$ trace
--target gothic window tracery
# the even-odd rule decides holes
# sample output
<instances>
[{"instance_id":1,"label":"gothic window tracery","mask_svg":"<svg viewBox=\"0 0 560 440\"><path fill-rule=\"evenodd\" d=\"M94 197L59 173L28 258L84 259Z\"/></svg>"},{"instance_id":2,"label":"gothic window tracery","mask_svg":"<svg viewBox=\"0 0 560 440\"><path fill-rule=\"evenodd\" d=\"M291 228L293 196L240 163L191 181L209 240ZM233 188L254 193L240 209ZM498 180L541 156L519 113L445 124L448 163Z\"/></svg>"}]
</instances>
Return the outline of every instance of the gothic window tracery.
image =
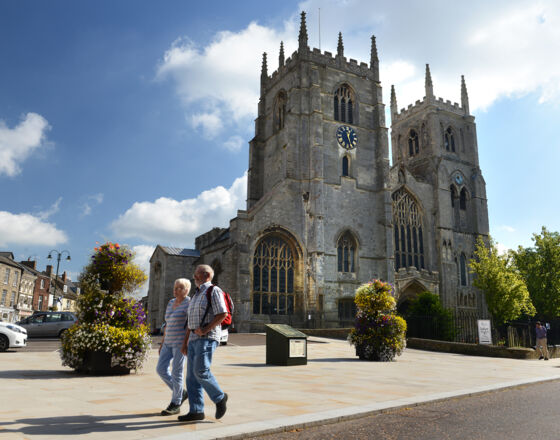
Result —
<instances>
[{"instance_id":1,"label":"gothic window tracery","mask_svg":"<svg viewBox=\"0 0 560 440\"><path fill-rule=\"evenodd\" d=\"M467 263L465 255L462 253L460 256L460 285L463 286L467 286Z\"/></svg>"},{"instance_id":2,"label":"gothic window tracery","mask_svg":"<svg viewBox=\"0 0 560 440\"><path fill-rule=\"evenodd\" d=\"M337 121L344 122L352 124L354 123L354 110L355 100L354 95L351 89L348 85L345 84L338 88L335 94L333 103L334 107L334 119Z\"/></svg>"},{"instance_id":3,"label":"gothic window tracery","mask_svg":"<svg viewBox=\"0 0 560 440\"><path fill-rule=\"evenodd\" d=\"M403 187L393 194L393 219L395 254L395 271L402 267L414 267L420 269L425 267L424 256L423 231L422 222L422 215L415 200Z\"/></svg>"},{"instance_id":4,"label":"gothic window tracery","mask_svg":"<svg viewBox=\"0 0 560 440\"><path fill-rule=\"evenodd\" d=\"M419 153L419 138L417 132L414 130L410 130L408 139L409 155L410 156L412 156Z\"/></svg>"},{"instance_id":5,"label":"gothic window tracery","mask_svg":"<svg viewBox=\"0 0 560 440\"><path fill-rule=\"evenodd\" d=\"M355 273L356 259L356 252L357 248L356 241L352 234L348 231L339 238L337 245L337 262L338 272Z\"/></svg>"},{"instance_id":6,"label":"gothic window tracery","mask_svg":"<svg viewBox=\"0 0 560 440\"><path fill-rule=\"evenodd\" d=\"M274 109L274 133L275 133L283 129L285 125L286 111L287 101L287 97L286 92L282 91L277 94Z\"/></svg>"},{"instance_id":7,"label":"gothic window tracery","mask_svg":"<svg viewBox=\"0 0 560 440\"><path fill-rule=\"evenodd\" d=\"M453 131L451 127L448 127L444 134L444 143L446 151L450 151L455 152L455 142L454 135Z\"/></svg>"},{"instance_id":8,"label":"gothic window tracery","mask_svg":"<svg viewBox=\"0 0 560 440\"><path fill-rule=\"evenodd\" d=\"M294 283L295 261L293 253L288 243L278 236L272 235L266 237L260 242L255 251L253 261L253 314L267 314L290 315L294 313L295 306Z\"/></svg>"},{"instance_id":9,"label":"gothic window tracery","mask_svg":"<svg viewBox=\"0 0 560 440\"><path fill-rule=\"evenodd\" d=\"M467 192L465 188L462 188L460 194L460 209L462 210L466 210L467 200Z\"/></svg>"}]
</instances>

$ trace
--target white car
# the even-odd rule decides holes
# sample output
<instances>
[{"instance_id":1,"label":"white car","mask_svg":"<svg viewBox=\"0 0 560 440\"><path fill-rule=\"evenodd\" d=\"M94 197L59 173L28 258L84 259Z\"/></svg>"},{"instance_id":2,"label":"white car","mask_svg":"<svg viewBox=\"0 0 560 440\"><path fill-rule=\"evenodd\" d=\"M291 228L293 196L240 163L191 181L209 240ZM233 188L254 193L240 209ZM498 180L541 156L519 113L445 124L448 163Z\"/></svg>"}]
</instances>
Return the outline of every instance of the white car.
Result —
<instances>
[{"instance_id":1,"label":"white car","mask_svg":"<svg viewBox=\"0 0 560 440\"><path fill-rule=\"evenodd\" d=\"M220 345L227 345L228 342L229 332L227 328L225 329L221 329Z\"/></svg>"},{"instance_id":2,"label":"white car","mask_svg":"<svg viewBox=\"0 0 560 440\"><path fill-rule=\"evenodd\" d=\"M6 351L11 348L25 347L27 342L27 331L22 327L16 324L4 322L0 322L0 352Z\"/></svg>"}]
</instances>

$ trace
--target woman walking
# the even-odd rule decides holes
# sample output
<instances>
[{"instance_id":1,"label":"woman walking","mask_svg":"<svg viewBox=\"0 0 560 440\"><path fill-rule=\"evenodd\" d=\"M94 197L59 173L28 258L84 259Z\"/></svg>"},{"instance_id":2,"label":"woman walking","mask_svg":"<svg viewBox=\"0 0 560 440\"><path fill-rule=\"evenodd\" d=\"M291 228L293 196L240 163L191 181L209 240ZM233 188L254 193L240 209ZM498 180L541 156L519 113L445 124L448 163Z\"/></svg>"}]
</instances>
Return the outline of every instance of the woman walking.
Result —
<instances>
[{"instance_id":1,"label":"woman walking","mask_svg":"<svg viewBox=\"0 0 560 440\"><path fill-rule=\"evenodd\" d=\"M170 403L166 409L162 410L161 415L173 415L180 413L180 407L187 398L187 392L184 386L184 369L186 357L181 353L181 349L186 333L186 320L188 307L190 299L188 295L191 285L190 280L183 278L175 280L173 292L174 298L170 300L166 308L164 336L159 349L159 358L157 366L157 372L162 379L172 391L172 398Z\"/></svg>"}]
</instances>

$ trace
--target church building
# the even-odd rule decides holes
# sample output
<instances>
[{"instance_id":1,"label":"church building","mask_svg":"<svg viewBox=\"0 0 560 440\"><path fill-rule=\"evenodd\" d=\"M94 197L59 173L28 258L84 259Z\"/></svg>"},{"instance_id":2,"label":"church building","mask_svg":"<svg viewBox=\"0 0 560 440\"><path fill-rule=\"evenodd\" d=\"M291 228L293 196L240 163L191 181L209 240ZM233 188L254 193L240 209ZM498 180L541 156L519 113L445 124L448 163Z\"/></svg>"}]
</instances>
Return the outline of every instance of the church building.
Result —
<instances>
[{"instance_id":1,"label":"church building","mask_svg":"<svg viewBox=\"0 0 560 440\"><path fill-rule=\"evenodd\" d=\"M232 296L235 304L234 323L238 331L262 331L266 323L284 323L297 327L336 327L352 325L355 310L353 299L357 286L375 278L391 282L401 311L419 292L428 291L439 295L444 306L464 315L482 316L487 314L482 295L472 285L467 261L472 258L477 236L489 234L485 184L479 165L475 121L469 110L466 82L461 76L461 105L435 97L428 64L426 68L425 97L399 111L394 86L390 101L392 162L389 158L389 131L386 123L375 36L371 38L370 64L346 58L341 33L336 54L309 48L305 16L302 12L298 50L286 59L281 42L277 69L269 74L267 55L263 55L255 134L250 143L246 210L240 210L227 228L216 228L196 238L194 250L157 247L151 259L148 309L151 326L160 327L175 278L191 277L197 264L210 264L216 272L215 281Z\"/></svg>"}]
</instances>

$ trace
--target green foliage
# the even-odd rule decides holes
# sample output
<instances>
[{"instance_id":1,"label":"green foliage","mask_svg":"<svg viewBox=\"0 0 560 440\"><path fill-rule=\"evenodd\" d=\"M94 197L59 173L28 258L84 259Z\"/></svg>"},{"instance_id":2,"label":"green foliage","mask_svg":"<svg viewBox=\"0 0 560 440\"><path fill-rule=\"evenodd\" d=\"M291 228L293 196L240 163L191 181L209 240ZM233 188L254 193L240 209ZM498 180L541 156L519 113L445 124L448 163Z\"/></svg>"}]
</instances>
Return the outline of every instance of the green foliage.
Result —
<instances>
[{"instance_id":1,"label":"green foliage","mask_svg":"<svg viewBox=\"0 0 560 440\"><path fill-rule=\"evenodd\" d=\"M360 359L387 361L393 360L396 355L400 355L406 344L405 336L406 330L406 321L395 314L395 301L392 295L392 285L379 280L375 280L359 287L356 292L355 302L358 308L355 324L355 328L350 331L349 340L356 348L356 352Z\"/></svg>"},{"instance_id":2,"label":"green foliage","mask_svg":"<svg viewBox=\"0 0 560 440\"><path fill-rule=\"evenodd\" d=\"M131 298L127 298L124 294L134 290L145 281L146 276L140 268L132 263L133 253L126 247L122 247L117 244L107 243L96 248L91 262L84 270L80 284L82 292L78 298L78 323L71 327L63 336L61 354L63 364L79 370L82 366L87 351L104 351L111 354L111 365L133 369L139 369L145 360L151 344L145 313L141 303Z\"/></svg>"},{"instance_id":3,"label":"green foliage","mask_svg":"<svg viewBox=\"0 0 560 440\"><path fill-rule=\"evenodd\" d=\"M532 301L540 318L545 319L551 319L560 316L560 234L556 232L550 232L543 226L540 235L533 234L534 247L525 248L519 247L517 252L512 253L515 263L527 286Z\"/></svg>"},{"instance_id":4,"label":"green foliage","mask_svg":"<svg viewBox=\"0 0 560 440\"><path fill-rule=\"evenodd\" d=\"M452 312L444 308L441 304L439 296L428 291L426 291L421 293L411 301L406 314L407 319L417 317L421 319L431 319L433 324L438 331L441 340L454 341L455 331Z\"/></svg>"},{"instance_id":5,"label":"green foliage","mask_svg":"<svg viewBox=\"0 0 560 440\"><path fill-rule=\"evenodd\" d=\"M508 255L499 255L496 247L491 239L488 248L480 236L476 242L475 259L470 262L471 269L476 275L473 284L484 293L488 308L495 321L496 325L500 325L516 319L524 315L533 316L535 312L525 281Z\"/></svg>"}]
</instances>

